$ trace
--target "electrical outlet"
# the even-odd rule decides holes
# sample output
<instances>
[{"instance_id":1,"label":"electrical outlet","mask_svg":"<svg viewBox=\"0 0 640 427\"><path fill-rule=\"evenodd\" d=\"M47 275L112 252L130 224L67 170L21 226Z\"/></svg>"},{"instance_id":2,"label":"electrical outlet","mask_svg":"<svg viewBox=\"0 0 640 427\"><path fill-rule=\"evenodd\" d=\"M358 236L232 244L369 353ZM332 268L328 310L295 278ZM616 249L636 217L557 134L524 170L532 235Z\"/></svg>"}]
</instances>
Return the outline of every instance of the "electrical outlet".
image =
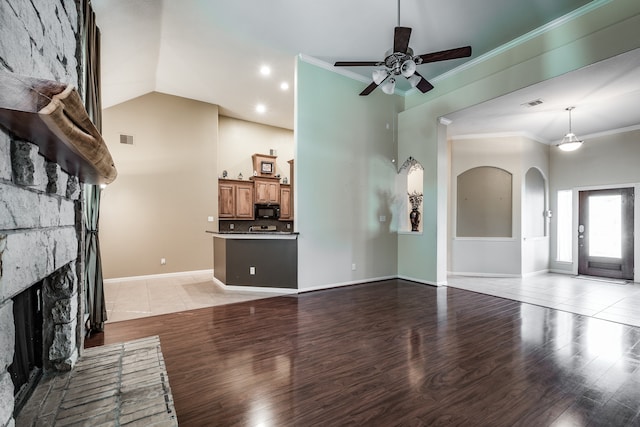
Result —
<instances>
[{"instance_id":1,"label":"electrical outlet","mask_svg":"<svg viewBox=\"0 0 640 427\"><path fill-rule=\"evenodd\" d=\"M379 217L379 221L382 222L386 222L386 216L384 215L380 215Z\"/></svg>"},{"instance_id":2,"label":"electrical outlet","mask_svg":"<svg viewBox=\"0 0 640 427\"><path fill-rule=\"evenodd\" d=\"M210 222L214 222L214 217L212 216L208 216L207 221Z\"/></svg>"},{"instance_id":3,"label":"electrical outlet","mask_svg":"<svg viewBox=\"0 0 640 427\"><path fill-rule=\"evenodd\" d=\"M233 223L231 223L230 225L229 223L229 228L230 230L234 230L234 226L235 227Z\"/></svg>"},{"instance_id":4,"label":"electrical outlet","mask_svg":"<svg viewBox=\"0 0 640 427\"><path fill-rule=\"evenodd\" d=\"M256 270L254 266L250 266L250 273L248 274L253 275L257 274L256 273Z\"/></svg>"},{"instance_id":5,"label":"electrical outlet","mask_svg":"<svg viewBox=\"0 0 640 427\"><path fill-rule=\"evenodd\" d=\"M354 263L352 263L351 267L352 271L356 271L356 264Z\"/></svg>"},{"instance_id":6,"label":"electrical outlet","mask_svg":"<svg viewBox=\"0 0 640 427\"><path fill-rule=\"evenodd\" d=\"M161 258L160 263L162 265L166 265L166 258Z\"/></svg>"},{"instance_id":7,"label":"electrical outlet","mask_svg":"<svg viewBox=\"0 0 640 427\"><path fill-rule=\"evenodd\" d=\"M289 223L287 223L286 226L287 229L291 229L291 224Z\"/></svg>"}]
</instances>

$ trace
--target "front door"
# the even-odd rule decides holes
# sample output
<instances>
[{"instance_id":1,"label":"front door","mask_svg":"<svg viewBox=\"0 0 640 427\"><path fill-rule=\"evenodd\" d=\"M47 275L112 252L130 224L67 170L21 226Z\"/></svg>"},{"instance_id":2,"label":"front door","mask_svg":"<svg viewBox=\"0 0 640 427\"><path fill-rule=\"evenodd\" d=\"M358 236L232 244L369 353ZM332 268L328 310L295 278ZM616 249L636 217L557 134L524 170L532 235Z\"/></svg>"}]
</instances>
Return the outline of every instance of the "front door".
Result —
<instances>
[{"instance_id":1,"label":"front door","mask_svg":"<svg viewBox=\"0 0 640 427\"><path fill-rule=\"evenodd\" d=\"M634 224L634 193L633 188L619 188L602 190L580 191L579 196L578 254L579 258L578 273L585 275L633 280L634 248L633 244Z\"/></svg>"}]
</instances>

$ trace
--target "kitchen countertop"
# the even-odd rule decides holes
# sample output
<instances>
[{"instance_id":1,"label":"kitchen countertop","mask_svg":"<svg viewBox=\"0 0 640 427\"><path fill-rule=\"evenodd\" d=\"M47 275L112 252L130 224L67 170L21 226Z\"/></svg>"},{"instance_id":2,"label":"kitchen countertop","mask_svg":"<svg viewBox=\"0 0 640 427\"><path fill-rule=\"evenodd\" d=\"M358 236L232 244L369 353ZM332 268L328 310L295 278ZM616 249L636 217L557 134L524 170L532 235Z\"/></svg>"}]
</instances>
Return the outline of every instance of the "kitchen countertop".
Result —
<instances>
[{"instance_id":1,"label":"kitchen countertop","mask_svg":"<svg viewBox=\"0 0 640 427\"><path fill-rule=\"evenodd\" d=\"M299 233L297 232L262 231L223 231L219 232L206 230L206 232L212 234L216 237L228 239L296 239Z\"/></svg>"}]
</instances>

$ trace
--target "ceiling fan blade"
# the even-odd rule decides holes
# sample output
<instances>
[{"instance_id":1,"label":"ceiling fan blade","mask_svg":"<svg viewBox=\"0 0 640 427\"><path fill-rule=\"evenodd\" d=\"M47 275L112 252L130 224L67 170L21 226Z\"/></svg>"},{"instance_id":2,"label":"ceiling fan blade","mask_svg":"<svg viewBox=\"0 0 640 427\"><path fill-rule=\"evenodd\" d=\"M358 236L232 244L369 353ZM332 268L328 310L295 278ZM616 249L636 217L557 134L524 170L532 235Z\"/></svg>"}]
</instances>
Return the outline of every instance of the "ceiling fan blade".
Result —
<instances>
[{"instance_id":1,"label":"ceiling fan blade","mask_svg":"<svg viewBox=\"0 0 640 427\"><path fill-rule=\"evenodd\" d=\"M395 27L394 36L394 44L393 53L397 52L406 53L408 49L410 37L412 29L408 27Z\"/></svg>"},{"instance_id":2,"label":"ceiling fan blade","mask_svg":"<svg viewBox=\"0 0 640 427\"><path fill-rule=\"evenodd\" d=\"M422 93L426 93L434 88L434 86L421 75L417 72L413 73L421 78L420 79L420 80L416 86L416 88L422 92Z\"/></svg>"},{"instance_id":3,"label":"ceiling fan blade","mask_svg":"<svg viewBox=\"0 0 640 427\"><path fill-rule=\"evenodd\" d=\"M376 66L382 63L379 61L337 61L339 62L335 62L334 66Z\"/></svg>"},{"instance_id":4,"label":"ceiling fan blade","mask_svg":"<svg viewBox=\"0 0 640 427\"><path fill-rule=\"evenodd\" d=\"M422 63L436 62L441 61L459 58L468 57L471 55L472 51L471 46L463 47L447 50L425 54L418 56L422 59Z\"/></svg>"},{"instance_id":5,"label":"ceiling fan blade","mask_svg":"<svg viewBox=\"0 0 640 427\"><path fill-rule=\"evenodd\" d=\"M374 90L379 86L374 82L373 82L365 88L359 95L361 96L365 96L370 94L373 90Z\"/></svg>"}]
</instances>

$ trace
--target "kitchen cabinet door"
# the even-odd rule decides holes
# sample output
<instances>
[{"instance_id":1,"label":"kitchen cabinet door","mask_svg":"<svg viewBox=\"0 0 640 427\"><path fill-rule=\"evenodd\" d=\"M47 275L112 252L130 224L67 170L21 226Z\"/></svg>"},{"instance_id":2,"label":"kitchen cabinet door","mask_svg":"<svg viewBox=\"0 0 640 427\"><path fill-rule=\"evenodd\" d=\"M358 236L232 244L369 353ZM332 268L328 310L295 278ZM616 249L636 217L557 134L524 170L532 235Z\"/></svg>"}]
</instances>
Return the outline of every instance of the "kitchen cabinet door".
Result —
<instances>
[{"instance_id":1,"label":"kitchen cabinet door","mask_svg":"<svg viewBox=\"0 0 640 427\"><path fill-rule=\"evenodd\" d=\"M250 219L254 219L254 210L253 195L254 189L252 184L246 183L248 184L237 184L236 187L235 214L235 218Z\"/></svg>"},{"instance_id":2,"label":"kitchen cabinet door","mask_svg":"<svg viewBox=\"0 0 640 427\"><path fill-rule=\"evenodd\" d=\"M218 196L219 218L233 218L235 215L235 185L231 183L219 181L218 190Z\"/></svg>"},{"instance_id":3,"label":"kitchen cabinet door","mask_svg":"<svg viewBox=\"0 0 640 427\"><path fill-rule=\"evenodd\" d=\"M280 204L280 188L279 179L275 178L266 178L254 177L255 191L255 203L260 204Z\"/></svg>"},{"instance_id":4,"label":"kitchen cabinet door","mask_svg":"<svg viewBox=\"0 0 640 427\"><path fill-rule=\"evenodd\" d=\"M219 218L224 219L254 219L254 200L253 202L254 189L253 182L233 180L227 180L219 179L218 184L218 208Z\"/></svg>"},{"instance_id":5,"label":"kitchen cabinet door","mask_svg":"<svg viewBox=\"0 0 640 427\"><path fill-rule=\"evenodd\" d=\"M280 186L280 219L284 220L288 220L292 219L291 189L289 185L284 185L284 184Z\"/></svg>"}]
</instances>

